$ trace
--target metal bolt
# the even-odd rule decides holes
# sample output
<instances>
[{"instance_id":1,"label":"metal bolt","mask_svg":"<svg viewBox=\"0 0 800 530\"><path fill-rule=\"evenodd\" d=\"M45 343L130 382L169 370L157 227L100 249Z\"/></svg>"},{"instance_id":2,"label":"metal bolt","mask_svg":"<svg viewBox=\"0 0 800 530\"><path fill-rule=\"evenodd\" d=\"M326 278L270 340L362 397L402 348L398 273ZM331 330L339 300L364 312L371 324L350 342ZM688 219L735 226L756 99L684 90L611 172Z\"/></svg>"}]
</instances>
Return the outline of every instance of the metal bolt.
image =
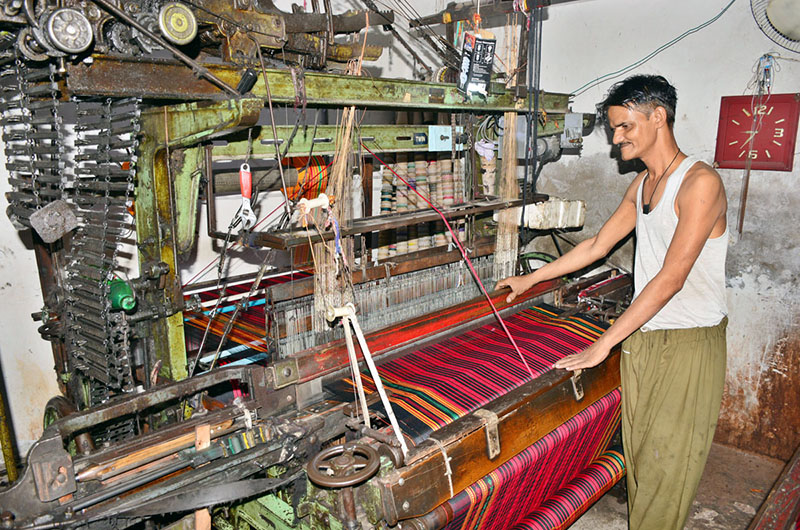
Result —
<instances>
[{"instance_id":1,"label":"metal bolt","mask_svg":"<svg viewBox=\"0 0 800 530\"><path fill-rule=\"evenodd\" d=\"M291 395L287 395L286 397L286 401L291 403L293 401L293 397Z\"/></svg>"},{"instance_id":2,"label":"metal bolt","mask_svg":"<svg viewBox=\"0 0 800 530\"><path fill-rule=\"evenodd\" d=\"M408 511L410 507L410 503L408 501L404 501L402 505L402 509L405 511Z\"/></svg>"},{"instance_id":3,"label":"metal bolt","mask_svg":"<svg viewBox=\"0 0 800 530\"><path fill-rule=\"evenodd\" d=\"M398 481L398 485L401 486L403 486L405 482L405 480L401 477Z\"/></svg>"},{"instance_id":4,"label":"metal bolt","mask_svg":"<svg viewBox=\"0 0 800 530\"><path fill-rule=\"evenodd\" d=\"M282 373L284 377L288 377L291 376L292 372L291 368L289 367L285 367L282 372Z\"/></svg>"}]
</instances>

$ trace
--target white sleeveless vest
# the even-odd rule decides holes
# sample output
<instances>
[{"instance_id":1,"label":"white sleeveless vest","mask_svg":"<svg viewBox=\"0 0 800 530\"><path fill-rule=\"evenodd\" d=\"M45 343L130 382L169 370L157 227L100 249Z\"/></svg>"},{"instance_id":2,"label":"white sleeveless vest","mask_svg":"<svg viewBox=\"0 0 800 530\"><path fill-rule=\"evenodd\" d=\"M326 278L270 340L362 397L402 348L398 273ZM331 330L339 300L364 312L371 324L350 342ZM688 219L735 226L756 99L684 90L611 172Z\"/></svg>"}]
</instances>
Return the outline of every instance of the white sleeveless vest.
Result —
<instances>
[{"instance_id":1,"label":"white sleeveless vest","mask_svg":"<svg viewBox=\"0 0 800 530\"><path fill-rule=\"evenodd\" d=\"M720 237L707 239L681 290L655 315L641 329L645 331L660 329L677 329L715 326L727 315L725 292L725 266L729 232L728 227ZM677 226L678 218L675 212L675 200L686 173L698 160L688 156L669 177L665 185L664 193L656 206L647 214L642 213L642 195L643 179L637 191L636 243L634 273L635 298L662 268L665 256Z\"/></svg>"}]
</instances>

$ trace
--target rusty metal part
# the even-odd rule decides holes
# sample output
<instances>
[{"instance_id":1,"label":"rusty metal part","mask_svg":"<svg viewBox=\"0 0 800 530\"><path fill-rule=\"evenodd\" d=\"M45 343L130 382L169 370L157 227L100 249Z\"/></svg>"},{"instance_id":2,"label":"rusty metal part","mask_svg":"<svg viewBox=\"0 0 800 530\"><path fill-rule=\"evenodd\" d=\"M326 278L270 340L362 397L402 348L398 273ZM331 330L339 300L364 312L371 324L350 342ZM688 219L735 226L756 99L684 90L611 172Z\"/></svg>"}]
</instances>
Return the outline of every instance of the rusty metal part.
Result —
<instances>
[{"instance_id":1,"label":"rusty metal part","mask_svg":"<svg viewBox=\"0 0 800 530\"><path fill-rule=\"evenodd\" d=\"M2 444L2 450L5 467L9 482L14 483L18 477L17 464L15 456L15 449L11 434L10 419L8 415L5 401L4 388L0 392L0 444Z\"/></svg>"},{"instance_id":2,"label":"rusty metal part","mask_svg":"<svg viewBox=\"0 0 800 530\"><path fill-rule=\"evenodd\" d=\"M175 47L117 7L112 3L106 0L96 0L96 3L120 19L124 21L146 36L159 44L164 48L168 50L176 57L190 67L195 75L206 78L218 87L224 90L233 96L238 97L238 92L231 86L216 76L206 68L192 59Z\"/></svg>"},{"instance_id":3,"label":"rusty metal part","mask_svg":"<svg viewBox=\"0 0 800 530\"><path fill-rule=\"evenodd\" d=\"M47 205L31 214L30 219L31 226L39 235L45 243L53 243L78 226L78 220L73 211L70 205L62 200L57 200L47 204Z\"/></svg>"},{"instance_id":4,"label":"rusty metal part","mask_svg":"<svg viewBox=\"0 0 800 530\"><path fill-rule=\"evenodd\" d=\"M44 428L46 428L55 421L68 416L77 412L75 405L63 396L55 396L48 401L45 407L44 420ZM88 431L75 436L75 448L77 455L85 456L91 454L95 449L94 441Z\"/></svg>"},{"instance_id":5,"label":"rusty metal part","mask_svg":"<svg viewBox=\"0 0 800 530\"><path fill-rule=\"evenodd\" d=\"M407 520L403 522L403 528L408 528L414 530L438 530L445 527L453 519L454 515L452 508L449 503L444 503L430 512L422 516Z\"/></svg>"},{"instance_id":6,"label":"rusty metal part","mask_svg":"<svg viewBox=\"0 0 800 530\"><path fill-rule=\"evenodd\" d=\"M350 60L358 58L361 54L362 48L361 44L351 44L329 43L326 47L322 38L315 35L306 33L296 33L288 35L285 46L286 50L304 54L315 55L325 52L326 58L332 60L339 62L346 62ZM383 47L376 45L367 45L363 47L364 53L364 60L369 61L375 61L382 55Z\"/></svg>"},{"instance_id":7,"label":"rusty metal part","mask_svg":"<svg viewBox=\"0 0 800 530\"><path fill-rule=\"evenodd\" d=\"M136 506L125 512L129 516L147 516L160 515L168 513L182 512L229 503L242 499L265 495L274 490L289 484L298 478L299 474L289 474L282 478L253 479L215 484L211 487L205 485L183 488L176 493L155 499Z\"/></svg>"},{"instance_id":8,"label":"rusty metal part","mask_svg":"<svg viewBox=\"0 0 800 530\"><path fill-rule=\"evenodd\" d=\"M259 406L269 406L268 394L272 386L273 377L266 368L250 367L225 368L187 380L173 383L157 388L150 392L117 399L74 417L67 417L49 427L55 429L63 437L86 430L116 418L141 412L156 405L192 395L221 383L233 380L241 381L247 384Z\"/></svg>"},{"instance_id":9,"label":"rusty metal part","mask_svg":"<svg viewBox=\"0 0 800 530\"><path fill-rule=\"evenodd\" d=\"M331 488L348 488L366 481L378 472L380 465L380 458L376 450L365 444L348 443L341 445L334 445L320 452L307 464L306 469L309 480L316 485Z\"/></svg>"},{"instance_id":10,"label":"rusty metal part","mask_svg":"<svg viewBox=\"0 0 800 530\"><path fill-rule=\"evenodd\" d=\"M302 14L283 14L287 33L299 33L322 32L327 30L327 14L304 13ZM355 33L365 28L367 24L367 11L354 11L337 15L332 15L331 22L333 33ZM390 11L379 11L374 9L368 13L369 25L373 26L393 24L395 20L394 13ZM260 0L259 4L263 5L265 0Z\"/></svg>"},{"instance_id":11,"label":"rusty metal part","mask_svg":"<svg viewBox=\"0 0 800 530\"><path fill-rule=\"evenodd\" d=\"M510 111L524 112L523 106L511 92L490 93L486 100L465 100L454 84L401 80L394 80L305 72L305 85L308 105L339 106L404 109L423 108L431 110L495 113ZM174 61L142 57L134 59L94 55L92 65L67 63L67 90L74 95L131 96L141 97L191 99L212 99L224 97L223 93L209 81L196 78L182 65ZM296 94L290 70L267 69L273 104L293 104ZM562 113L568 111L570 97L566 94L542 93L539 107L547 113ZM239 67L211 63L203 65L207 70L232 86L238 84L244 70ZM266 98L266 90L262 79L258 80L248 96Z\"/></svg>"}]
</instances>

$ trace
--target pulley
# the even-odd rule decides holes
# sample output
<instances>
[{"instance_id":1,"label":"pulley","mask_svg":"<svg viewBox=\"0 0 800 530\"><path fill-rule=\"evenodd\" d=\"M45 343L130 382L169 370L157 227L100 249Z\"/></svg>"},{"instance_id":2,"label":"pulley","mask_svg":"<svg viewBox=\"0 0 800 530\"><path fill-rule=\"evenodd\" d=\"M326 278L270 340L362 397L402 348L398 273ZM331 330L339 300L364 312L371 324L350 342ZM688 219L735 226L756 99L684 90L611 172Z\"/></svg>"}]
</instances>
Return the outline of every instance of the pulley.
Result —
<instances>
[{"instance_id":1,"label":"pulley","mask_svg":"<svg viewBox=\"0 0 800 530\"><path fill-rule=\"evenodd\" d=\"M159 12L158 22L161 32L166 39L177 45L185 45L191 42L197 34L198 25L195 17L192 11L186 6L177 2L170 2L163 5Z\"/></svg>"},{"instance_id":2,"label":"pulley","mask_svg":"<svg viewBox=\"0 0 800 530\"><path fill-rule=\"evenodd\" d=\"M79 10L72 8L61 8L54 11L47 20L46 29L48 39L55 48L70 54L78 54L88 49L93 42L93 33L91 25L87 17Z\"/></svg>"}]
</instances>

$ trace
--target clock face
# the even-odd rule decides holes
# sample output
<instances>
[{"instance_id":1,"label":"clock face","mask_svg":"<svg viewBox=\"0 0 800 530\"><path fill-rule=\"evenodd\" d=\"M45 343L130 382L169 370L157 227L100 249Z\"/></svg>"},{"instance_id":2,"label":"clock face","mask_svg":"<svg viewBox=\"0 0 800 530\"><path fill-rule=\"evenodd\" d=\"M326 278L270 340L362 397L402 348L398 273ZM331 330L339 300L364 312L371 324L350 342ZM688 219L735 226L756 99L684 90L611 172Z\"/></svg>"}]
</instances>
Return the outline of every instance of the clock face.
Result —
<instances>
[{"instance_id":1,"label":"clock face","mask_svg":"<svg viewBox=\"0 0 800 530\"><path fill-rule=\"evenodd\" d=\"M748 163L750 168L756 170L768 170L791 171L793 162L798 124L800 117L800 94L774 94L760 98L749 96L737 96L723 97L721 101L720 116L715 158L716 165L721 168L745 169Z\"/></svg>"}]
</instances>

